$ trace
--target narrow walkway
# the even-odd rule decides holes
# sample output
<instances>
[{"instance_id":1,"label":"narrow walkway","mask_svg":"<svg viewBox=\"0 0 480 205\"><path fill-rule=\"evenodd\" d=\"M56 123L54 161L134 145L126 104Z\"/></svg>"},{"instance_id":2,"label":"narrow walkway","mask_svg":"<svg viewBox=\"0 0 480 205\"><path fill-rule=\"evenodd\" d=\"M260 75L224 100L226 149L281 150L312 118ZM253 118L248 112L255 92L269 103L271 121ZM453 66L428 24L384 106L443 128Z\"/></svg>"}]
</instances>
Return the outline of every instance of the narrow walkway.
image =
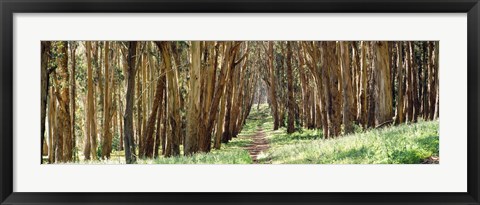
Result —
<instances>
[{"instance_id":1,"label":"narrow walkway","mask_svg":"<svg viewBox=\"0 0 480 205\"><path fill-rule=\"evenodd\" d=\"M265 152L269 147L265 132L261 129L261 128L257 130L256 134L251 136L251 138L253 141L253 143L249 145L245 148L249 153L253 161L253 164L258 164L258 156L261 152Z\"/></svg>"}]
</instances>

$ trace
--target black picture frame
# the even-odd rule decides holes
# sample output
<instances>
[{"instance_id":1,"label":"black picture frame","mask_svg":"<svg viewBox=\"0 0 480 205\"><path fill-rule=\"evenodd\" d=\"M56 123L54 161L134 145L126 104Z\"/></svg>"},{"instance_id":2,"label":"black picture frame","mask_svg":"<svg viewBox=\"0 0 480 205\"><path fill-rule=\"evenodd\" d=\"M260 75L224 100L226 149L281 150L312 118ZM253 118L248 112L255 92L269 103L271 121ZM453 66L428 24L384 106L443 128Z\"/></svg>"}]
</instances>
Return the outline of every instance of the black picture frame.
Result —
<instances>
[{"instance_id":1,"label":"black picture frame","mask_svg":"<svg viewBox=\"0 0 480 205\"><path fill-rule=\"evenodd\" d=\"M131 0L23 0L0 0L1 19L0 92L0 117L0 203L5 204L315 204L320 203L353 204L391 203L400 204L480 204L479 195L479 143L480 127L478 123L480 114L479 105L480 101L479 34L480 5L478 0L340 0L225 0L143 0L139 1ZM304 13L308 12L351 13L467 13L468 35L468 165L468 187L466 193L227 193L69 193L21 193L13 192L13 114L14 101L13 70L13 13L145 13L147 12L184 13L192 12L251 13L261 12L272 13Z\"/></svg>"}]
</instances>

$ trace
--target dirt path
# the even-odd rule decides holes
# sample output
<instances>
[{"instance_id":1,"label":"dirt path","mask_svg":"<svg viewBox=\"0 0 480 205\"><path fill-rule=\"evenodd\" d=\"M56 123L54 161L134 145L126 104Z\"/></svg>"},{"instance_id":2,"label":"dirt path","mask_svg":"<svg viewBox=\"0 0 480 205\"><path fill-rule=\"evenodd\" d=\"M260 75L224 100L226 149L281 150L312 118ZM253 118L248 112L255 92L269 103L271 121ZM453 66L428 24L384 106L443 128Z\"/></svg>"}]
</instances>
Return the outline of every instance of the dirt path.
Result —
<instances>
[{"instance_id":1,"label":"dirt path","mask_svg":"<svg viewBox=\"0 0 480 205\"><path fill-rule=\"evenodd\" d=\"M268 141L266 138L266 134L265 133L262 129L258 129L255 135L252 135L251 138L253 141L253 143L249 145L245 148L249 153L253 161L253 164L258 164L258 159L257 161L258 155L262 152L264 152L269 148Z\"/></svg>"},{"instance_id":2,"label":"dirt path","mask_svg":"<svg viewBox=\"0 0 480 205\"><path fill-rule=\"evenodd\" d=\"M430 157L426 159L421 163L424 164L439 164L439 157L434 156L430 156Z\"/></svg>"}]
</instances>

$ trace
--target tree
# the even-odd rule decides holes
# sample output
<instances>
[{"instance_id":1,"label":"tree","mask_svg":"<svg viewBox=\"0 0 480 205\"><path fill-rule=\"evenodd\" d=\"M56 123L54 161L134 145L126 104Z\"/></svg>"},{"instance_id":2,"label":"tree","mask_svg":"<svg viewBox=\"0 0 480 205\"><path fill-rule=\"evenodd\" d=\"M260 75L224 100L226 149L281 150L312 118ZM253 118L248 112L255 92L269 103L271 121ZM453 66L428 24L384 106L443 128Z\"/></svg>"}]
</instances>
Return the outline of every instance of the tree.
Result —
<instances>
[{"instance_id":1,"label":"tree","mask_svg":"<svg viewBox=\"0 0 480 205\"><path fill-rule=\"evenodd\" d=\"M136 71L135 67L136 63L136 53L137 41L129 41L128 44L128 51L127 58L128 64L127 83L126 102L126 106L124 118L124 143L126 163L128 164L132 164L136 162L135 150L135 146L133 136L133 109L132 109L134 101L133 96L134 98L135 92L135 77Z\"/></svg>"},{"instance_id":2,"label":"tree","mask_svg":"<svg viewBox=\"0 0 480 205\"><path fill-rule=\"evenodd\" d=\"M360 121L363 126L364 127L368 127L368 104L367 98L368 94L367 78L368 80L367 71L367 65L366 54L367 56L366 43L362 41L360 43L360 71L361 69L359 84L360 84L359 89L359 94L358 98L360 99L359 102L359 109Z\"/></svg>"},{"instance_id":3,"label":"tree","mask_svg":"<svg viewBox=\"0 0 480 205\"><path fill-rule=\"evenodd\" d=\"M349 70L350 61L349 63L350 57L348 51L347 42L341 41L339 44L340 50L339 54L341 73L342 91L343 113L343 122L345 135L353 132L353 126L352 122L353 116L353 112L355 112L355 109L353 109L353 94L350 73L350 68Z\"/></svg>"},{"instance_id":4,"label":"tree","mask_svg":"<svg viewBox=\"0 0 480 205\"><path fill-rule=\"evenodd\" d=\"M374 72L375 78L375 115L375 126L390 122L392 119L392 110L393 112L392 103L392 99L390 83L390 66L389 61L388 42L376 42L375 45L375 58L376 56Z\"/></svg>"},{"instance_id":5,"label":"tree","mask_svg":"<svg viewBox=\"0 0 480 205\"><path fill-rule=\"evenodd\" d=\"M46 110L47 104L49 81L49 74L48 67L51 45L52 44L48 41L42 41L41 44L41 51L42 55L41 60L41 146L42 150L44 146L45 128ZM40 157L41 159L41 163L44 163L43 162L42 158L43 154L41 151Z\"/></svg>"},{"instance_id":6,"label":"tree","mask_svg":"<svg viewBox=\"0 0 480 205\"><path fill-rule=\"evenodd\" d=\"M436 92L435 99L435 106L433 119L438 119L439 115L439 81L438 83L439 77L439 41L435 41L434 43L435 51L434 63L435 67L435 89L435 94Z\"/></svg>"},{"instance_id":7,"label":"tree","mask_svg":"<svg viewBox=\"0 0 480 205\"><path fill-rule=\"evenodd\" d=\"M164 66L166 70L168 104L169 118L169 123L171 132L167 136L167 143L165 156L176 156L180 154L180 149L179 147L180 143L181 129L182 125L181 125L179 109L180 101L178 86L177 70L173 67L171 59L171 42L156 42L161 52L163 59Z\"/></svg>"},{"instance_id":8,"label":"tree","mask_svg":"<svg viewBox=\"0 0 480 205\"><path fill-rule=\"evenodd\" d=\"M184 149L185 155L190 155L198 151L199 147L199 140L200 108L200 91L201 87L200 80L200 71L201 65L200 52L201 48L200 41L191 41L191 57L190 80L190 89L188 95L188 110L187 125L186 129L187 133L185 139L185 144Z\"/></svg>"},{"instance_id":9,"label":"tree","mask_svg":"<svg viewBox=\"0 0 480 205\"><path fill-rule=\"evenodd\" d=\"M218 120L225 122L225 115L226 110L225 106L226 100L226 85L229 80L228 76L230 75L232 62L235 59L231 56L236 54L236 46L232 46L232 42L227 42L224 44L222 44L224 49L223 54L224 58L222 62L221 69L217 81L218 83L215 89L209 112L208 113L209 118L206 122L206 129L205 133L211 133L214 127L214 122L216 121L216 117L215 113L219 110L223 109L224 113L219 116ZM221 129L217 129L217 135L219 139L221 134L223 142L223 133L226 131L224 130L220 133ZM218 108L221 99L223 104ZM223 125L217 125L217 127ZM220 145L217 147L220 148ZM219 112L222 113L222 111Z\"/></svg>"},{"instance_id":10,"label":"tree","mask_svg":"<svg viewBox=\"0 0 480 205\"><path fill-rule=\"evenodd\" d=\"M157 80L155 95L153 105L151 112L149 116L145 133L145 144L143 152L143 155L150 158L154 155L154 149L158 157L158 149L160 141L160 137L159 134L160 130L161 114L163 112L162 107L162 101L164 97L165 83L163 77L159 77L161 78ZM157 135L155 139L155 148L154 143L153 133L155 129L155 122L158 121L157 126ZM165 71L159 69L159 76L163 76Z\"/></svg>"},{"instance_id":11,"label":"tree","mask_svg":"<svg viewBox=\"0 0 480 205\"><path fill-rule=\"evenodd\" d=\"M49 160L48 158L49 163L55 163L56 155L56 134L57 128L56 123L56 100L54 86L51 86L49 92L49 97L48 114L48 118L49 132L48 130L49 136Z\"/></svg>"},{"instance_id":12,"label":"tree","mask_svg":"<svg viewBox=\"0 0 480 205\"><path fill-rule=\"evenodd\" d=\"M238 122L241 121L241 111L243 104L244 93L244 89L245 83L243 82L245 77L249 50L248 49L248 43L240 42L242 47L244 48L242 52L238 53L239 58L234 57L235 59L234 63L232 66L234 69L235 67L234 74L232 81L231 106L231 111L229 123L229 131L228 129L229 136L229 140L237 136L239 127Z\"/></svg>"},{"instance_id":13,"label":"tree","mask_svg":"<svg viewBox=\"0 0 480 205\"><path fill-rule=\"evenodd\" d=\"M110 84L110 72L109 68L110 62L109 55L110 57L110 50L109 41L105 41L105 52L104 56L105 60L104 59L105 69L104 71L105 75L105 85L104 96L105 94L104 103L104 109L103 115L104 113L103 121L104 119L103 126L104 134L103 138L102 151L102 158L106 158L109 159L110 157L110 153L112 149L112 134L110 128L111 116L110 112L111 106L111 98L110 91L111 93Z\"/></svg>"},{"instance_id":14,"label":"tree","mask_svg":"<svg viewBox=\"0 0 480 205\"><path fill-rule=\"evenodd\" d=\"M68 44L65 40L61 42L58 42L57 49L57 53L60 55L57 59L58 71L56 80L60 80L56 86L59 86L57 98L59 102L59 109L60 127L61 133L57 136L59 136L59 140L57 157L63 162L72 161L72 140L71 129L70 106L69 90L70 83L68 67Z\"/></svg>"},{"instance_id":15,"label":"tree","mask_svg":"<svg viewBox=\"0 0 480 205\"><path fill-rule=\"evenodd\" d=\"M416 63L414 51L414 45L412 42L408 42L409 55L411 72L410 71L411 76L408 76L411 78L412 86L411 92L412 100L413 111L412 116L412 120L413 122L417 122L417 117L419 114L419 110L420 104L418 98L418 69Z\"/></svg>"},{"instance_id":16,"label":"tree","mask_svg":"<svg viewBox=\"0 0 480 205\"><path fill-rule=\"evenodd\" d=\"M322 77L324 92L325 99L326 101L328 125L328 137L334 137L339 135L341 130L340 128L341 122L341 113L340 109L341 102L339 90L339 74L337 53L336 42L325 42L324 54L322 59L324 63L324 68L322 72Z\"/></svg>"},{"instance_id":17,"label":"tree","mask_svg":"<svg viewBox=\"0 0 480 205\"><path fill-rule=\"evenodd\" d=\"M295 128L294 127L294 118L295 120L294 111L294 106L295 102L294 98L293 81L292 60L292 53L291 44L288 40L287 43L287 70L288 98L288 102L287 100L288 108L288 120L287 133L293 133Z\"/></svg>"},{"instance_id":18,"label":"tree","mask_svg":"<svg viewBox=\"0 0 480 205\"><path fill-rule=\"evenodd\" d=\"M276 93L276 83L277 81L275 76L274 63L274 61L273 41L269 41L268 44L267 58L268 62L267 67L268 65L270 79L269 80L269 86L270 90L269 94L272 107L272 113L274 120L274 125L273 130L277 130L279 127L279 120L278 109Z\"/></svg>"},{"instance_id":19,"label":"tree","mask_svg":"<svg viewBox=\"0 0 480 205\"><path fill-rule=\"evenodd\" d=\"M403 73L404 69L403 62L403 42L398 42L396 43L397 47L397 90L398 88L397 95L397 100L396 113L395 122L396 124L400 124L404 122L404 118L403 107L404 103L403 94L404 96L403 87Z\"/></svg>"},{"instance_id":20,"label":"tree","mask_svg":"<svg viewBox=\"0 0 480 205\"><path fill-rule=\"evenodd\" d=\"M72 64L71 68L70 83L70 100L71 106L70 104L71 116L70 125L71 125L70 129L71 134L72 144L71 148L73 153L73 157L75 158L77 154L76 151L76 146L75 127L76 107L76 83L75 79L76 71L76 55L77 43L75 42L71 42L69 43L70 47L70 53Z\"/></svg>"},{"instance_id":21,"label":"tree","mask_svg":"<svg viewBox=\"0 0 480 205\"><path fill-rule=\"evenodd\" d=\"M97 144L96 141L97 136L96 125L96 120L94 116L95 110L94 92L93 77L92 59L91 42L87 40L86 45L87 67L87 119L86 126L87 134L85 138L86 142L85 143L84 154L86 161L92 158L95 159L97 158L96 151Z\"/></svg>"}]
</instances>

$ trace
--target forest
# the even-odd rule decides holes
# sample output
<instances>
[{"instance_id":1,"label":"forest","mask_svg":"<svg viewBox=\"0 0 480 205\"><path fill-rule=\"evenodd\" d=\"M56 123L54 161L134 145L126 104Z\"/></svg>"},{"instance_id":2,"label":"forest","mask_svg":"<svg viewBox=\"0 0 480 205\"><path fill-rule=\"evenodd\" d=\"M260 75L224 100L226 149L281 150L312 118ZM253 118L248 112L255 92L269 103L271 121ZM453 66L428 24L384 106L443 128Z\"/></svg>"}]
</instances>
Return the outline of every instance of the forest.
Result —
<instances>
[{"instance_id":1,"label":"forest","mask_svg":"<svg viewBox=\"0 0 480 205\"><path fill-rule=\"evenodd\" d=\"M41 41L41 164L300 164L439 164L439 41Z\"/></svg>"}]
</instances>

